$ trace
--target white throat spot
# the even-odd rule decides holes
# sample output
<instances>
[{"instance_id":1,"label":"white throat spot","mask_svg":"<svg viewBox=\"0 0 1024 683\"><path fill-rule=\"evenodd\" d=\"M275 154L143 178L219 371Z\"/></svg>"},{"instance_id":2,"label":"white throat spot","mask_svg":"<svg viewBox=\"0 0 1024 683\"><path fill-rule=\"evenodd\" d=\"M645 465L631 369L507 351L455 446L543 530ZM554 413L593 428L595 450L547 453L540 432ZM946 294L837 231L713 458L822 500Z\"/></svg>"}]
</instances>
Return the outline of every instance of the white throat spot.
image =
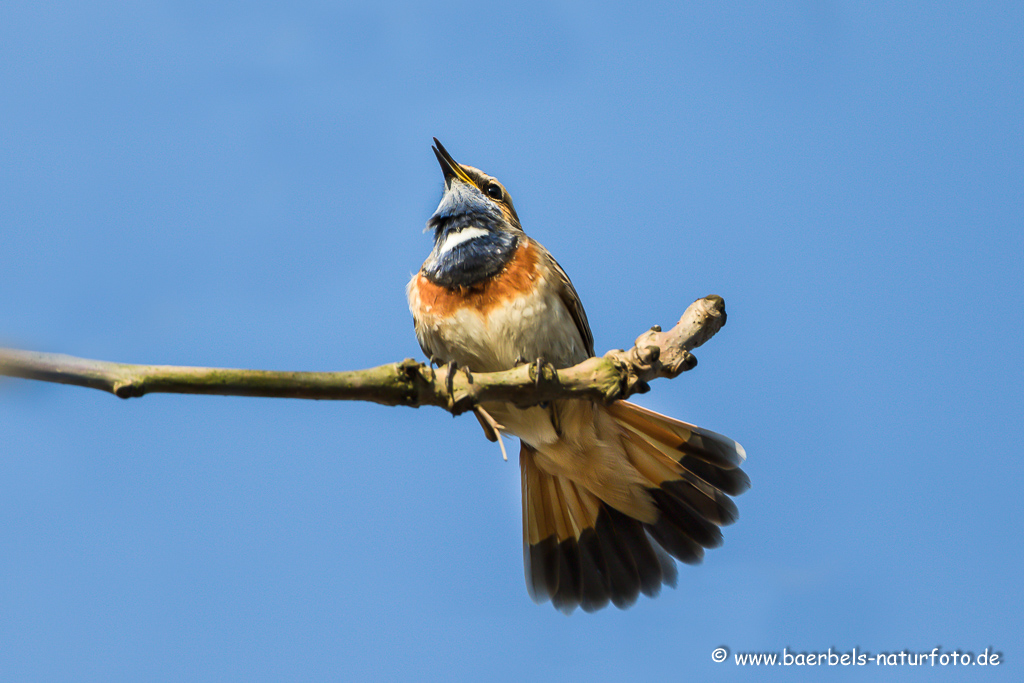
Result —
<instances>
[{"instance_id":1,"label":"white throat spot","mask_svg":"<svg viewBox=\"0 0 1024 683\"><path fill-rule=\"evenodd\" d=\"M488 230L482 228L470 226L463 229L457 232L449 233L440 247L439 253L443 254L468 241L488 234Z\"/></svg>"}]
</instances>

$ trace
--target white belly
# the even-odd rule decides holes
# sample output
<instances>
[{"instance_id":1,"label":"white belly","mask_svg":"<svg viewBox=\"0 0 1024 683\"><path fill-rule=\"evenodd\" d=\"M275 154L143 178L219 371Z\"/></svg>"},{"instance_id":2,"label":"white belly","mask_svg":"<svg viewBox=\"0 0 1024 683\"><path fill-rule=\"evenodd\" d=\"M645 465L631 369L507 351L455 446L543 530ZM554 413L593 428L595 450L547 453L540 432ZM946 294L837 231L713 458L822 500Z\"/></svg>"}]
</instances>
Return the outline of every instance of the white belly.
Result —
<instances>
[{"instance_id":1,"label":"white belly","mask_svg":"<svg viewBox=\"0 0 1024 683\"><path fill-rule=\"evenodd\" d=\"M447 362L454 361L475 371L486 372L510 369L521 361L532 362L541 357L558 367L569 367L587 358L581 337L570 314L553 288L541 278L532 293L510 299L494 307L487 315L471 308L463 308L450 313L443 318L432 315L429 306L420 306L415 287L410 287L410 307L414 313L416 333L423 347L430 349L438 361Z\"/></svg>"},{"instance_id":2,"label":"white belly","mask_svg":"<svg viewBox=\"0 0 1024 683\"><path fill-rule=\"evenodd\" d=\"M435 360L445 363L453 361L474 371L487 372L510 369L523 362L532 363L541 358L559 368L569 367L585 360L588 356L576 325L557 292L541 277L532 293L509 299L484 314L473 308L461 308L442 317L433 315L429 306L421 305L414 278L409 288L410 307L413 312L417 336L422 346L433 353ZM483 405L505 429L507 433L520 437L536 447L557 441L559 437L551 421L549 409L538 407L520 409L511 404L488 403Z\"/></svg>"}]
</instances>

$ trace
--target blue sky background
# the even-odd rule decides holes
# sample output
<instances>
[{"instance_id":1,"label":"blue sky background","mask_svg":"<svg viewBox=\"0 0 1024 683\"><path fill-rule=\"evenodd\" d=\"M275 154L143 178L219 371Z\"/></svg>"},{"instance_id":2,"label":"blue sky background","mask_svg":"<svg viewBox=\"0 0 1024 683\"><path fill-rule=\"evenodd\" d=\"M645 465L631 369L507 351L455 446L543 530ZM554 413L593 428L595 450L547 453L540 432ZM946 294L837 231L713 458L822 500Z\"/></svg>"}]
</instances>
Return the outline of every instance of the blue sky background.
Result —
<instances>
[{"instance_id":1,"label":"blue sky background","mask_svg":"<svg viewBox=\"0 0 1024 683\"><path fill-rule=\"evenodd\" d=\"M471 417L363 404L156 395L125 402L95 391L22 381L0 383L0 673L3 680L796 680L808 674L794 668L751 669L711 662L711 651L942 650L1000 651L1004 665L955 671L835 667L816 674L834 680L1021 680L1024 624L1021 582L1024 292L1024 6L1020 3L633 3L617 10L584 3L385 3L23 2L0 3L0 340L9 345L118 361L307 370L353 369L419 356L403 288L430 248L422 229L443 188L430 137L507 184L527 231L558 255L586 304L599 352L626 345L651 324L671 325L691 300L712 292L725 296L730 322L698 355L700 367L639 399L645 405L733 436L746 446L753 489L737 500L742 517L700 567L682 567L679 587L629 609L565 616L529 600L523 583L518 465L504 462Z\"/></svg>"}]
</instances>

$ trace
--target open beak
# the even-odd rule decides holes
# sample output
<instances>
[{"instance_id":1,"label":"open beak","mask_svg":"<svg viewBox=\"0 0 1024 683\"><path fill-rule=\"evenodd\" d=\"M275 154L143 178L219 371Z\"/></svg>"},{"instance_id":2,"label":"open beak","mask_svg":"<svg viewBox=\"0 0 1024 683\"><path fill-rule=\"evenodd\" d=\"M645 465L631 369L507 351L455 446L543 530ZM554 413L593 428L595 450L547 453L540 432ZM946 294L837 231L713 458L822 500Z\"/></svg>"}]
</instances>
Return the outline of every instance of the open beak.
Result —
<instances>
[{"instance_id":1,"label":"open beak","mask_svg":"<svg viewBox=\"0 0 1024 683\"><path fill-rule=\"evenodd\" d=\"M451 187L452 179L457 178L473 186L473 182L460 165L456 162L439 141L436 137L433 138L434 144L433 150L438 160L443 172L446 186L446 189Z\"/></svg>"}]
</instances>

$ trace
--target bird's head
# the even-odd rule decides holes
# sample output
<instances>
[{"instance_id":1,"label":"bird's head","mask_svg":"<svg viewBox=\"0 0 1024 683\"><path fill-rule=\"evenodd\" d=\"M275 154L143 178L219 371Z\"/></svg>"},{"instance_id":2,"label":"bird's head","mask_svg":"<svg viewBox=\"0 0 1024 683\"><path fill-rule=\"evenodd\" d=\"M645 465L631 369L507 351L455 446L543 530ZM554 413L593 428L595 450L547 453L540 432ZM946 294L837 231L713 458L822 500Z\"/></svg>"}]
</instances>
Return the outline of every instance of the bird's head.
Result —
<instances>
[{"instance_id":1,"label":"bird's head","mask_svg":"<svg viewBox=\"0 0 1024 683\"><path fill-rule=\"evenodd\" d=\"M445 190L438 207L428 222L428 228L437 232L447 227L452 223L474 225L486 229L521 231L519 220L510 197L503 185L494 178L473 167L457 163L439 141L435 137L433 150L444 174Z\"/></svg>"},{"instance_id":2,"label":"bird's head","mask_svg":"<svg viewBox=\"0 0 1024 683\"><path fill-rule=\"evenodd\" d=\"M492 275L503 267L511 257L524 234L510 197L501 183L476 168L457 163L435 137L433 150L441 166L445 182L444 193L437 208L427 223L427 229L434 232L434 248L423 268L424 273L436 281L446 284L456 282L460 284Z\"/></svg>"}]
</instances>

